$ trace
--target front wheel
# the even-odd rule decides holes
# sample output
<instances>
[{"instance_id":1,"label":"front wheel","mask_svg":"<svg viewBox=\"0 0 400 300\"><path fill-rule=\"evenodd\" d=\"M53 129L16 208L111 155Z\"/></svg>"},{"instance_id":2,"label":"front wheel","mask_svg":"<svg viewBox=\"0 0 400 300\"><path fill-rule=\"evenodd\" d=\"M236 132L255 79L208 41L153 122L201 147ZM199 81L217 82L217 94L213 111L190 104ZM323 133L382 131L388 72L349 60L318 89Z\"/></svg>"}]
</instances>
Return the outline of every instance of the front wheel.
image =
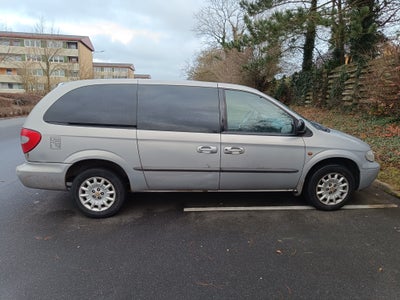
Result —
<instances>
[{"instance_id":1,"label":"front wheel","mask_svg":"<svg viewBox=\"0 0 400 300\"><path fill-rule=\"evenodd\" d=\"M348 202L354 190L354 177L350 171L346 167L339 165L328 165L322 167L314 172L310 177L306 185L304 192L305 197L315 208L322 210L335 210L340 208Z\"/></svg>"},{"instance_id":2,"label":"front wheel","mask_svg":"<svg viewBox=\"0 0 400 300\"><path fill-rule=\"evenodd\" d=\"M104 218L109 217L117 213L125 200L126 196L126 190L120 177L114 173L108 170L100 168L93 169L88 169L77 176L73 181L71 192L72 192L75 202L80 210L87 216L94 218Z\"/></svg>"}]
</instances>

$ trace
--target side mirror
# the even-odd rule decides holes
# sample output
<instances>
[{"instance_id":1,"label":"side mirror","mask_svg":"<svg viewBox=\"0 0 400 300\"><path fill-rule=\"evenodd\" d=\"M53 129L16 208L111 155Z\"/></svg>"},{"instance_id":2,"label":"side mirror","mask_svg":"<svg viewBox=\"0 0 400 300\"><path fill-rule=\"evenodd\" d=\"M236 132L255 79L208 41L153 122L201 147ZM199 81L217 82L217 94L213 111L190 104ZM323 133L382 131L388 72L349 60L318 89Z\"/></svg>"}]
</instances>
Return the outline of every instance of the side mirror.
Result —
<instances>
[{"instance_id":1,"label":"side mirror","mask_svg":"<svg viewBox=\"0 0 400 300\"><path fill-rule=\"evenodd\" d=\"M304 134L306 131L306 126L304 120L300 119L296 121L296 134Z\"/></svg>"}]
</instances>

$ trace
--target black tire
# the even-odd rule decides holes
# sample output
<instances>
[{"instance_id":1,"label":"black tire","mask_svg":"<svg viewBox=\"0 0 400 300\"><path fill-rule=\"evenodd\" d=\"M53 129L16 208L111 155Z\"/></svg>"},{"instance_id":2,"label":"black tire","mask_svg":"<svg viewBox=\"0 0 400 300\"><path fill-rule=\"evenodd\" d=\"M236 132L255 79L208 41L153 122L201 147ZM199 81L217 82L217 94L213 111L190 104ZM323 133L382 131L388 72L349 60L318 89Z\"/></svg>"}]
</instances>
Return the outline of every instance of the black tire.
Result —
<instances>
[{"instance_id":1,"label":"black tire","mask_svg":"<svg viewBox=\"0 0 400 300\"><path fill-rule=\"evenodd\" d=\"M303 194L306 200L317 209L321 210L330 211L339 209L347 203L354 192L355 180L353 175L345 166L332 164L324 166L317 170L312 174L310 176L306 184Z\"/></svg>"},{"instance_id":2,"label":"black tire","mask_svg":"<svg viewBox=\"0 0 400 300\"><path fill-rule=\"evenodd\" d=\"M71 191L76 204L82 213L89 217L96 218L104 218L109 217L117 213L126 199L126 195L127 193L121 178L113 172L102 168L95 168L86 170L77 176L73 181Z\"/></svg>"}]
</instances>

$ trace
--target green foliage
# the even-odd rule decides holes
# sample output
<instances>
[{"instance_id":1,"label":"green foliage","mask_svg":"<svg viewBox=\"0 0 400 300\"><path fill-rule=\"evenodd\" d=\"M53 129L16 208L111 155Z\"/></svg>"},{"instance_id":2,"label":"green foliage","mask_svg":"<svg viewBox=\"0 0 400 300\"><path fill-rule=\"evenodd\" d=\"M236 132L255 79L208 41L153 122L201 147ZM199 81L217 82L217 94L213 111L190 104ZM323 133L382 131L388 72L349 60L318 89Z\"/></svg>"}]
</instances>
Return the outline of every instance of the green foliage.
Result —
<instances>
[{"instance_id":1,"label":"green foliage","mask_svg":"<svg viewBox=\"0 0 400 300\"><path fill-rule=\"evenodd\" d=\"M374 11L375 5L376 5L375 0L353 0L349 2L350 8L349 17L350 21L348 29L348 39L350 47L350 53L356 62L370 57L372 58L376 56L377 52L377 44L379 40L377 17Z\"/></svg>"},{"instance_id":2,"label":"green foliage","mask_svg":"<svg viewBox=\"0 0 400 300\"><path fill-rule=\"evenodd\" d=\"M312 86L314 81L313 74L311 71L307 71L309 72L305 72L295 73L292 77L292 86L294 98L294 104L300 105L305 104L308 93L312 90Z\"/></svg>"},{"instance_id":3,"label":"green foliage","mask_svg":"<svg viewBox=\"0 0 400 300\"><path fill-rule=\"evenodd\" d=\"M341 103L342 97L342 95L345 89L345 83L349 76L348 72L347 72L346 68L341 68L341 69L337 75L333 78L333 82L330 85L329 95L327 103L327 108L339 107Z\"/></svg>"},{"instance_id":4,"label":"green foliage","mask_svg":"<svg viewBox=\"0 0 400 300\"><path fill-rule=\"evenodd\" d=\"M242 39L241 47L252 47L256 52L256 59L245 67L253 74L260 74L260 78L255 81L262 83L266 79L262 70L268 67L273 60L278 66L284 53L293 53L294 50L303 49L303 54L302 71L307 72L311 71L313 67L313 54L315 46L316 32L317 26L326 23L325 19L321 15L317 5L319 1L315 0L304 1L309 5L305 5L300 1L295 4L287 0L259 0L255 1L242 1L241 5L246 10L245 21L247 32ZM264 83L258 87L268 87ZM230 46L237 47L237 44Z\"/></svg>"},{"instance_id":5,"label":"green foliage","mask_svg":"<svg viewBox=\"0 0 400 300\"><path fill-rule=\"evenodd\" d=\"M291 104L293 100L293 96L291 86L290 87L291 81L285 75L282 79L278 80L274 80L272 83L271 89L267 92L271 95L276 99L287 105Z\"/></svg>"}]
</instances>

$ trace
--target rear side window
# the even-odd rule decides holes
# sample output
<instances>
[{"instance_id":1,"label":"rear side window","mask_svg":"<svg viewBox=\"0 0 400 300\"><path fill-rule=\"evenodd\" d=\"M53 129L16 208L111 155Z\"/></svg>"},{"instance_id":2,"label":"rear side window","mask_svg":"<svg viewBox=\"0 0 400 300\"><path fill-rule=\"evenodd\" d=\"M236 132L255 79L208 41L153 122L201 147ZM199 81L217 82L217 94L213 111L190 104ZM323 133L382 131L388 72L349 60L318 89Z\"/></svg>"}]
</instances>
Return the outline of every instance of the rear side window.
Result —
<instances>
[{"instance_id":1,"label":"rear side window","mask_svg":"<svg viewBox=\"0 0 400 300\"><path fill-rule=\"evenodd\" d=\"M58 99L47 111L44 116L44 121L51 123L90 126L105 126L128 127L132 127L136 126L136 110L137 88L137 84L104 84L102 85L91 85L78 88L67 93Z\"/></svg>"},{"instance_id":2,"label":"rear side window","mask_svg":"<svg viewBox=\"0 0 400 300\"><path fill-rule=\"evenodd\" d=\"M194 132L215 133L220 132L220 119L218 93L217 88L196 87L184 86L152 85L143 85L139 87L138 114L138 128L148 130L178 131L187 132Z\"/></svg>"}]
</instances>

